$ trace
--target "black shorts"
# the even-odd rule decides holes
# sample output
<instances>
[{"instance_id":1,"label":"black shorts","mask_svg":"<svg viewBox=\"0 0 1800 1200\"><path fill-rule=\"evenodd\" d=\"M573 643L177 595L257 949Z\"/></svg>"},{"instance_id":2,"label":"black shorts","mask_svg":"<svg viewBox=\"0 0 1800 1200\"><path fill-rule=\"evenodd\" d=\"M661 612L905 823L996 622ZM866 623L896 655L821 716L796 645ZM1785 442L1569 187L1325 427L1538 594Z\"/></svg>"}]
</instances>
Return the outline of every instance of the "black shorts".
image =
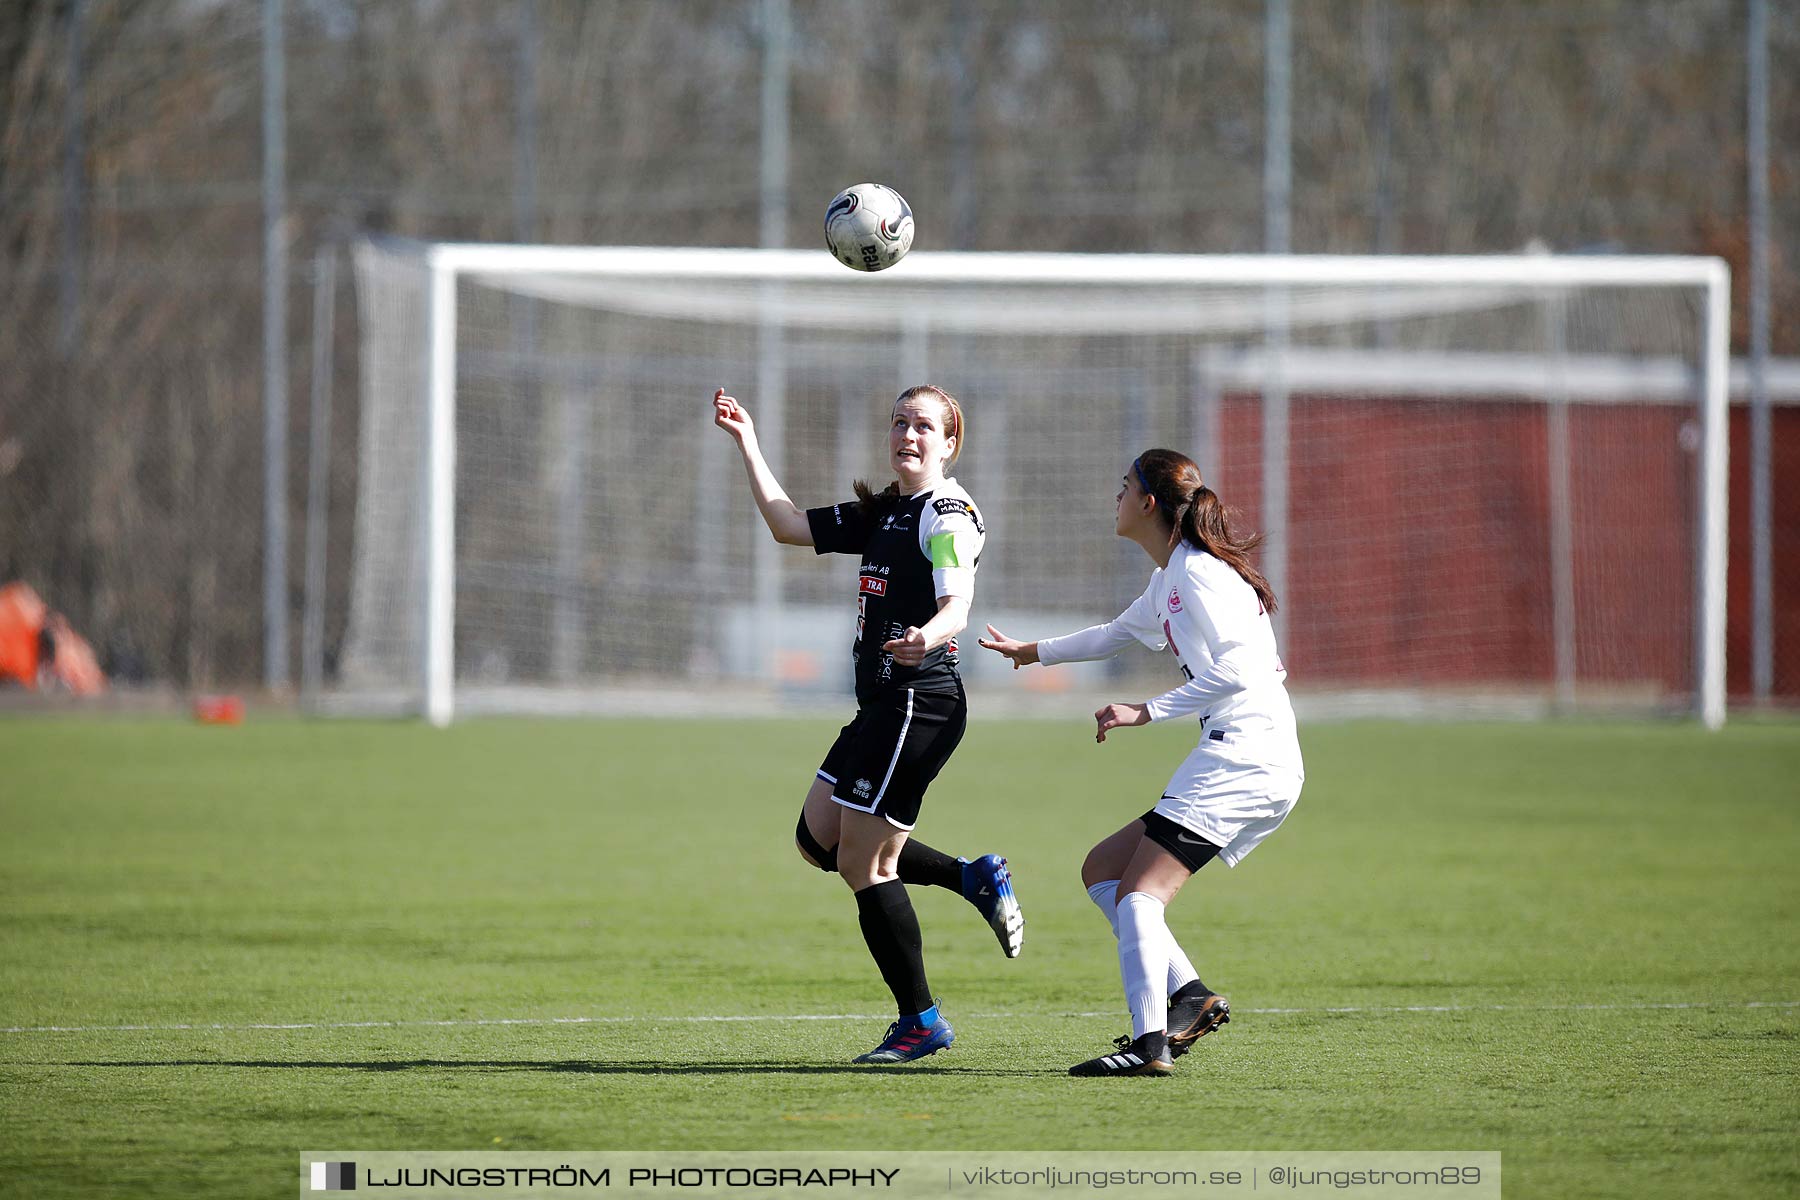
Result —
<instances>
[{"instance_id":1,"label":"black shorts","mask_svg":"<svg viewBox=\"0 0 1800 1200\"><path fill-rule=\"evenodd\" d=\"M954 693L923 692L910 688L897 688L873 696L842 729L816 775L833 786L833 801L853 811L879 814L898 829L909 830L916 824L924 793L962 739L966 724L966 700L960 689Z\"/></svg>"},{"instance_id":2,"label":"black shorts","mask_svg":"<svg viewBox=\"0 0 1800 1200\"><path fill-rule=\"evenodd\" d=\"M1142 816L1146 837L1167 851L1192 873L1196 872L1219 853L1221 848L1153 809Z\"/></svg>"}]
</instances>

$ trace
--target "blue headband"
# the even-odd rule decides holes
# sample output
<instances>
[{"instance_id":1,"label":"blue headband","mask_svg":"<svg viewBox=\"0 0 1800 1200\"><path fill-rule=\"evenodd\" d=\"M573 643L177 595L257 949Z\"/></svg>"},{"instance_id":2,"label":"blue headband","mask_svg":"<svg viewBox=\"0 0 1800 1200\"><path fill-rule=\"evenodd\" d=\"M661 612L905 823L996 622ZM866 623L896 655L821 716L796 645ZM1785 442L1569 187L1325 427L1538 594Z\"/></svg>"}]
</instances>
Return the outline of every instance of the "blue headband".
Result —
<instances>
[{"instance_id":1,"label":"blue headband","mask_svg":"<svg viewBox=\"0 0 1800 1200\"><path fill-rule=\"evenodd\" d=\"M1152 491L1141 469L1140 463L1141 455L1132 463L1132 468L1138 479L1141 487L1146 495L1153 495Z\"/></svg>"}]
</instances>

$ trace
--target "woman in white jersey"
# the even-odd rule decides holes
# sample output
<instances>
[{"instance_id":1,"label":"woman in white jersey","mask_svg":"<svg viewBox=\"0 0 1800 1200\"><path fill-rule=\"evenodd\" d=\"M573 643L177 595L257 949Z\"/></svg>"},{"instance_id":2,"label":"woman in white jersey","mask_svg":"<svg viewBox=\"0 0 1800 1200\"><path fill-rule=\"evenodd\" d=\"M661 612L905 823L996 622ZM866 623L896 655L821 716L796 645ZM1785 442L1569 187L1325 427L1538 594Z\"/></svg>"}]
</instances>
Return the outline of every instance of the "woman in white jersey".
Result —
<instances>
[{"instance_id":1,"label":"woman in white jersey","mask_svg":"<svg viewBox=\"0 0 1800 1200\"><path fill-rule=\"evenodd\" d=\"M1157 566L1144 593L1113 621L1061 637L1026 643L1010 639L991 626L980 644L1011 659L1015 667L1108 658L1135 642L1172 653L1184 680L1172 690L1144 702L1108 704L1095 713L1099 743L1114 729L1182 717L1199 718L1200 743L1179 767L1155 808L1094 845L1083 865L1083 883L1114 929L1133 1031L1114 1052L1071 1067L1071 1074L1088 1076L1165 1074L1196 1040L1229 1020L1229 1004L1203 984L1165 923L1165 909L1193 872L1215 857L1233 867L1282 822L1299 798L1303 780L1302 760L1270 617L1276 599L1248 556L1261 538L1234 539L1223 507L1190 458L1170 450L1152 448L1133 461L1117 498L1116 533L1141 545Z\"/></svg>"}]
</instances>

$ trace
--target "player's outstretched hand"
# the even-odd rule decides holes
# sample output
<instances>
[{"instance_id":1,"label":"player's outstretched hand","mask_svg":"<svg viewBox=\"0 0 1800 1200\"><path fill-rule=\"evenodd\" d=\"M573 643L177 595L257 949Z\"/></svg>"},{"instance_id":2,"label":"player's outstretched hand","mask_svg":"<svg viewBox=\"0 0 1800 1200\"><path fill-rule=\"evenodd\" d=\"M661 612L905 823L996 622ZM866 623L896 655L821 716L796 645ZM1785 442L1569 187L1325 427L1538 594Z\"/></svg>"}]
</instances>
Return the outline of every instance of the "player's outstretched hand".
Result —
<instances>
[{"instance_id":1,"label":"player's outstretched hand","mask_svg":"<svg viewBox=\"0 0 1800 1200\"><path fill-rule=\"evenodd\" d=\"M1096 739L1097 743L1104 743L1107 732L1113 728L1143 725L1150 721L1146 704L1114 703L1103 707L1096 712L1097 730Z\"/></svg>"},{"instance_id":2,"label":"player's outstretched hand","mask_svg":"<svg viewBox=\"0 0 1800 1200\"><path fill-rule=\"evenodd\" d=\"M989 638L978 639L978 645L994 651L1010 659L1014 670L1039 662L1037 642L1021 642L1007 637L990 624L986 626Z\"/></svg>"},{"instance_id":3,"label":"player's outstretched hand","mask_svg":"<svg viewBox=\"0 0 1800 1200\"><path fill-rule=\"evenodd\" d=\"M883 644L883 651L893 656L895 662L905 666L917 666L922 663L928 648L927 639L919 627L908 627L901 638L890 640Z\"/></svg>"},{"instance_id":4,"label":"player's outstretched hand","mask_svg":"<svg viewBox=\"0 0 1800 1200\"><path fill-rule=\"evenodd\" d=\"M748 412L735 398L726 395L723 388L718 388L713 397L714 415L715 424L730 434L741 443L747 438L754 438L754 424Z\"/></svg>"}]
</instances>

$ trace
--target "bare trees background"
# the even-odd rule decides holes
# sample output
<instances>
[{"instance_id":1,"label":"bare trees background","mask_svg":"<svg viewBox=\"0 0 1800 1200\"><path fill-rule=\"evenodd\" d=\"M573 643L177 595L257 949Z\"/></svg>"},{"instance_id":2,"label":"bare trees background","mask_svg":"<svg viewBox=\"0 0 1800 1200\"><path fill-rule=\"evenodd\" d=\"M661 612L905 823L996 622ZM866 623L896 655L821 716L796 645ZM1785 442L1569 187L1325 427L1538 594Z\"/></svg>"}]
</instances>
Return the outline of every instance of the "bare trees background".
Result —
<instances>
[{"instance_id":1,"label":"bare trees background","mask_svg":"<svg viewBox=\"0 0 1800 1200\"><path fill-rule=\"evenodd\" d=\"M261 674L261 41L258 5L206 0L9 0L0 22L0 579L25 578L96 640L110 669L197 687ZM294 273L291 394L306 395L306 263L320 240L350 229L481 240L742 245L757 241L761 5L754 0L286 0L289 237ZM1743 0L1329 0L1295 3L1293 249L1308 252L1509 252L1536 238L1555 248L1725 255L1745 282ZM1262 248L1262 3L793 0L789 244L812 245L819 202L856 178L898 185L921 215L922 248L1223 252ZM1800 354L1800 286L1792 260L1800 227L1800 71L1800 0L1771 0L1775 353ZM332 499L335 546L348 536L355 486L354 309L347 283L340 306ZM337 556L328 642L340 635L343 555ZM295 460L291 512L303 512L305 475ZM304 448L304 405L296 405L291 447Z\"/></svg>"}]
</instances>

